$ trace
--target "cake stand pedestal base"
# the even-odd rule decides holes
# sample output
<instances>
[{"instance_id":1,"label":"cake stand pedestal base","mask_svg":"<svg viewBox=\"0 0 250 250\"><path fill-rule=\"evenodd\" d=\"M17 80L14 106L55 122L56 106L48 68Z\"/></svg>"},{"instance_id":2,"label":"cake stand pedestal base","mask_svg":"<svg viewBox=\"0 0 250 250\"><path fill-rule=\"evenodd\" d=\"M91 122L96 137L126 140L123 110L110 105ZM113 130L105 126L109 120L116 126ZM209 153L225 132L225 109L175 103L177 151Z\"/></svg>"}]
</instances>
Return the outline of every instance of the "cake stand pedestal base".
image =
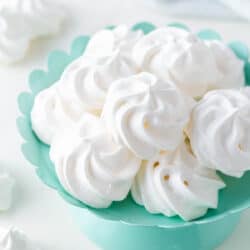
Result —
<instances>
[{"instance_id":1,"label":"cake stand pedestal base","mask_svg":"<svg viewBox=\"0 0 250 250\"><path fill-rule=\"evenodd\" d=\"M132 225L117 221L110 221L98 217L86 209L82 209L75 207L70 207L74 218L76 220L84 234L93 242L103 250L213 250L229 237L238 223L240 218L240 213L229 215L215 221L201 224L196 224L189 226L182 227L164 228L145 226Z\"/></svg>"}]
</instances>

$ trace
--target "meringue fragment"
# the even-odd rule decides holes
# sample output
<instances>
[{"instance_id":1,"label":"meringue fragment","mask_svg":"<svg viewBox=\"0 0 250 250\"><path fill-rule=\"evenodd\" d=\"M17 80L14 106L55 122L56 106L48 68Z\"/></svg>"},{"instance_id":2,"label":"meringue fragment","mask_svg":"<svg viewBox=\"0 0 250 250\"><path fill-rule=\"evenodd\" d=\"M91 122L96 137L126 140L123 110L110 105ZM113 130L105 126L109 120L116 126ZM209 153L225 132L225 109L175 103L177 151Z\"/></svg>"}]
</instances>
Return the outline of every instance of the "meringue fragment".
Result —
<instances>
[{"instance_id":1,"label":"meringue fragment","mask_svg":"<svg viewBox=\"0 0 250 250\"><path fill-rule=\"evenodd\" d=\"M15 228L3 229L5 228L0 228L0 249L3 250L39 250L31 240L21 231Z\"/></svg>"},{"instance_id":2,"label":"meringue fragment","mask_svg":"<svg viewBox=\"0 0 250 250\"><path fill-rule=\"evenodd\" d=\"M13 177L6 173L1 173L0 176L0 211L5 211L11 208L13 197L13 190L15 183L15 181Z\"/></svg>"}]
</instances>

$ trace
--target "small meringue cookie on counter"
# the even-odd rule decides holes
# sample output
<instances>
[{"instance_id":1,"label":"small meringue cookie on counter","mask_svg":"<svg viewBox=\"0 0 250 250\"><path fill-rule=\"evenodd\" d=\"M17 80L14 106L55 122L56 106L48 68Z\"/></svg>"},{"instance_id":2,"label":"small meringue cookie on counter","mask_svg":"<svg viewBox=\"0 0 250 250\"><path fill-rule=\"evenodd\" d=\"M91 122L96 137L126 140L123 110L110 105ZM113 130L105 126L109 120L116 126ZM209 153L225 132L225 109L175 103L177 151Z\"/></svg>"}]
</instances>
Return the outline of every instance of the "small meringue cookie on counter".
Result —
<instances>
[{"instance_id":1,"label":"small meringue cookie on counter","mask_svg":"<svg viewBox=\"0 0 250 250\"><path fill-rule=\"evenodd\" d=\"M134 31L130 30L130 28L125 25L120 25L111 30L110 29L106 29L99 31L91 37L91 38L84 53L85 55L90 56L94 56L98 57L101 56L101 57L110 55L114 53L115 51L119 50L122 54L122 55L126 57L130 57L132 52L132 50L135 44L143 35L142 31Z\"/></svg>"},{"instance_id":2,"label":"small meringue cookie on counter","mask_svg":"<svg viewBox=\"0 0 250 250\"><path fill-rule=\"evenodd\" d=\"M0 212L9 210L12 204L13 196L13 190L15 183L15 181L13 177L8 174L3 172L4 173L0 173Z\"/></svg>"},{"instance_id":3,"label":"small meringue cookie on counter","mask_svg":"<svg viewBox=\"0 0 250 250\"><path fill-rule=\"evenodd\" d=\"M243 84L242 80L243 72L243 63L232 53L225 49L226 55L219 53L218 49L214 49L216 42L211 42L209 46L195 35L187 31L171 27L163 27L156 30L141 38L134 47L133 52L133 58L142 69L153 73L164 80L171 80L183 91L190 96L196 98L200 98L208 91L215 88L226 88L237 87ZM231 70L230 75L226 78L226 70ZM230 63L226 61L230 59Z\"/></svg>"},{"instance_id":4,"label":"small meringue cookie on counter","mask_svg":"<svg viewBox=\"0 0 250 250\"><path fill-rule=\"evenodd\" d=\"M209 47L212 52L214 56L218 71L219 72L217 81L216 81L214 86L210 85L210 89L219 89L238 88L243 87L245 82L244 69L244 62L238 58L235 54L227 45L220 41L212 40L210 41L206 41L207 46Z\"/></svg>"},{"instance_id":5,"label":"small meringue cookie on counter","mask_svg":"<svg viewBox=\"0 0 250 250\"><path fill-rule=\"evenodd\" d=\"M183 143L176 151L171 153L163 151L148 161L143 161L141 168L135 179L132 189L132 196L136 203L145 207L148 212L155 214L161 213L169 217L179 215L184 221L189 221L200 217L206 214L208 208L217 208L218 204L218 191L226 186L221 179L217 176L214 170L204 168L193 155L189 150L187 145Z\"/></svg>"},{"instance_id":6,"label":"small meringue cookie on counter","mask_svg":"<svg viewBox=\"0 0 250 250\"><path fill-rule=\"evenodd\" d=\"M151 159L160 149L169 150L175 150L181 141L183 130L189 120L190 113L194 103L192 99L178 90L175 85L168 82L159 81L153 74L144 72L133 76L116 81L111 86L108 93L102 115L102 117L109 131L117 142L121 143L126 146L141 159Z\"/></svg>"},{"instance_id":7,"label":"small meringue cookie on counter","mask_svg":"<svg viewBox=\"0 0 250 250\"><path fill-rule=\"evenodd\" d=\"M0 11L0 62L9 64L12 63L17 62L24 57L32 41L42 36L51 35L58 32L65 17L65 13L64 9L53 1L47 0L3 0L1 4Z\"/></svg>"},{"instance_id":8,"label":"small meringue cookie on counter","mask_svg":"<svg viewBox=\"0 0 250 250\"><path fill-rule=\"evenodd\" d=\"M11 228L6 229L4 228L0 228L0 249L3 250L39 250L39 249L35 244L35 243L30 240L24 233L16 228L11 227Z\"/></svg>"},{"instance_id":9,"label":"small meringue cookie on counter","mask_svg":"<svg viewBox=\"0 0 250 250\"><path fill-rule=\"evenodd\" d=\"M240 90L215 90L208 93L204 96L193 110L189 127L187 132L190 138L193 151L199 160L207 167L219 170L225 174L237 177L241 177L245 171L250 170L250 89L247 87Z\"/></svg>"},{"instance_id":10,"label":"small meringue cookie on counter","mask_svg":"<svg viewBox=\"0 0 250 250\"><path fill-rule=\"evenodd\" d=\"M32 128L41 141L50 146L52 139L61 126L69 126L74 122L78 121L79 117L75 116L67 107L64 103L57 90L59 82L42 91L36 96L33 107L31 113Z\"/></svg>"},{"instance_id":11,"label":"small meringue cookie on counter","mask_svg":"<svg viewBox=\"0 0 250 250\"><path fill-rule=\"evenodd\" d=\"M77 115L81 114L83 110L94 113L100 113L103 107L106 97L107 92L113 81L135 74L138 70L131 60L123 57L118 50L111 55L103 57L89 57L85 55L72 63L65 71L60 81L60 87L59 85L60 94L70 110Z\"/></svg>"},{"instance_id":12,"label":"small meringue cookie on counter","mask_svg":"<svg viewBox=\"0 0 250 250\"><path fill-rule=\"evenodd\" d=\"M139 169L141 161L137 158L125 147L114 142L110 135L108 134L99 118L93 115L87 113L81 117L80 123L75 125L70 128L63 130L55 136L51 145L50 157L55 166L56 171L59 179L64 188L73 196L91 207L100 208L105 208L110 206L113 201L120 201L125 199L132 185L133 180Z\"/></svg>"}]
</instances>

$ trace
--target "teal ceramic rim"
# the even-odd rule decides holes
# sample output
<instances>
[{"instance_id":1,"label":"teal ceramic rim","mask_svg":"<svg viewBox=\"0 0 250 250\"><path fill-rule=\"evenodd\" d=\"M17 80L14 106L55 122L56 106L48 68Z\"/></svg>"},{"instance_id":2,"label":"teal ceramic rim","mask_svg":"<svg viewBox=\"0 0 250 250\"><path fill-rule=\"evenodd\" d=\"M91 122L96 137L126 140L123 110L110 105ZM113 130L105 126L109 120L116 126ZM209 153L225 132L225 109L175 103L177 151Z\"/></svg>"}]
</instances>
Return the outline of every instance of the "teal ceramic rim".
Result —
<instances>
[{"instance_id":1,"label":"teal ceramic rim","mask_svg":"<svg viewBox=\"0 0 250 250\"><path fill-rule=\"evenodd\" d=\"M194 221L189 222L185 222L176 217L172 218L167 218L160 215L152 215L146 212L145 208L137 206L134 202L129 205L132 207L130 213L135 213L134 216L129 216L122 218L118 211L122 212L125 202L131 202L131 197L122 202L115 202L109 209L94 209L87 206L67 193L63 188L58 180L53 166L49 158L49 147L41 142L32 131L30 118L30 114L33 104L35 96L42 90L49 87L58 80L66 67L73 61L83 54L90 38L89 36L80 36L74 40L69 53L57 50L50 53L48 59L48 66L47 71L41 70L35 70L30 74L29 81L29 92L24 92L19 95L18 100L18 104L21 115L17 120L17 125L19 132L25 141L22 145L21 149L25 157L30 163L36 167L36 173L43 183L52 188L58 191L64 200L73 205L90 211L96 215L106 220L117 221L134 226L154 226L164 228L175 228L214 222L232 214L240 212L250 207L250 194L248 199L243 199L240 204L229 210L222 213L216 213L212 210L208 212L209 216L206 216ZM233 41L228 45L240 59L244 61L245 81L246 85L250 85L250 73L249 50L245 44L239 41ZM207 40L219 40L223 38L216 32L210 29L203 29L196 34L201 38ZM141 30L146 34L157 28L154 24L147 22L142 22L134 25L131 30ZM179 23L170 23L168 26L189 30L185 24ZM144 218L140 218L141 214L147 217L157 218L157 223L152 219L144 220ZM229 177L229 181L236 185L237 180ZM171 221L171 223L167 225L166 220ZM115 28L110 26L109 29ZM250 176L247 175L250 181Z\"/></svg>"}]
</instances>

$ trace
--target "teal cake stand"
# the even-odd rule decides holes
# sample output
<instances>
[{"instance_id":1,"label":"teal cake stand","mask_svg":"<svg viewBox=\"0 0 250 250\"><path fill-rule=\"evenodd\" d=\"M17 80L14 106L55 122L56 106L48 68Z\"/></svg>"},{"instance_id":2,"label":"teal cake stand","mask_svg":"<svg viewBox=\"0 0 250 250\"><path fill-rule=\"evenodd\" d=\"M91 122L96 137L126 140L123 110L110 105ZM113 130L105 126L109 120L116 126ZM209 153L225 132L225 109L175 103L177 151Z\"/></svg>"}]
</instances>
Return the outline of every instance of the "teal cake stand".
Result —
<instances>
[{"instance_id":1,"label":"teal cake stand","mask_svg":"<svg viewBox=\"0 0 250 250\"><path fill-rule=\"evenodd\" d=\"M21 93L18 99L19 108L22 114L17 120L17 126L19 131L25 142L22 146L22 151L26 159L35 166L36 172L40 179L48 186L56 190L67 203L71 204L71 211L75 219L88 238L94 242L104 250L211 250L222 243L232 232L239 220L241 213L250 206L250 173L247 173L240 179L225 176L221 175L228 187L221 191L218 209L209 211L205 216L197 220L190 222L184 222L179 217L169 218L159 215L153 215L148 213L144 208L137 205L133 202L130 196L125 201L114 203L109 209L94 209L89 207L73 197L65 191L59 182L52 163L49 158L49 147L41 142L32 131L30 118L30 114L35 96L42 90L54 84L60 77L66 66L83 54L86 46L89 40L89 36L83 36L76 39L73 43L70 52L55 51L49 54L47 71L36 70L31 73L29 80L29 92ZM237 40L228 44L231 48L240 59L244 61L245 79L246 85L250 85L250 73L249 52L247 46ZM214 31L208 29L198 32L198 36L202 39L221 39L220 35ZM152 23L137 23L131 28L134 30L141 30L145 33L149 33L156 28ZM173 23L169 26L174 26L183 29L189 29L185 25L177 23ZM108 27L110 30L114 27Z\"/></svg>"}]
</instances>

